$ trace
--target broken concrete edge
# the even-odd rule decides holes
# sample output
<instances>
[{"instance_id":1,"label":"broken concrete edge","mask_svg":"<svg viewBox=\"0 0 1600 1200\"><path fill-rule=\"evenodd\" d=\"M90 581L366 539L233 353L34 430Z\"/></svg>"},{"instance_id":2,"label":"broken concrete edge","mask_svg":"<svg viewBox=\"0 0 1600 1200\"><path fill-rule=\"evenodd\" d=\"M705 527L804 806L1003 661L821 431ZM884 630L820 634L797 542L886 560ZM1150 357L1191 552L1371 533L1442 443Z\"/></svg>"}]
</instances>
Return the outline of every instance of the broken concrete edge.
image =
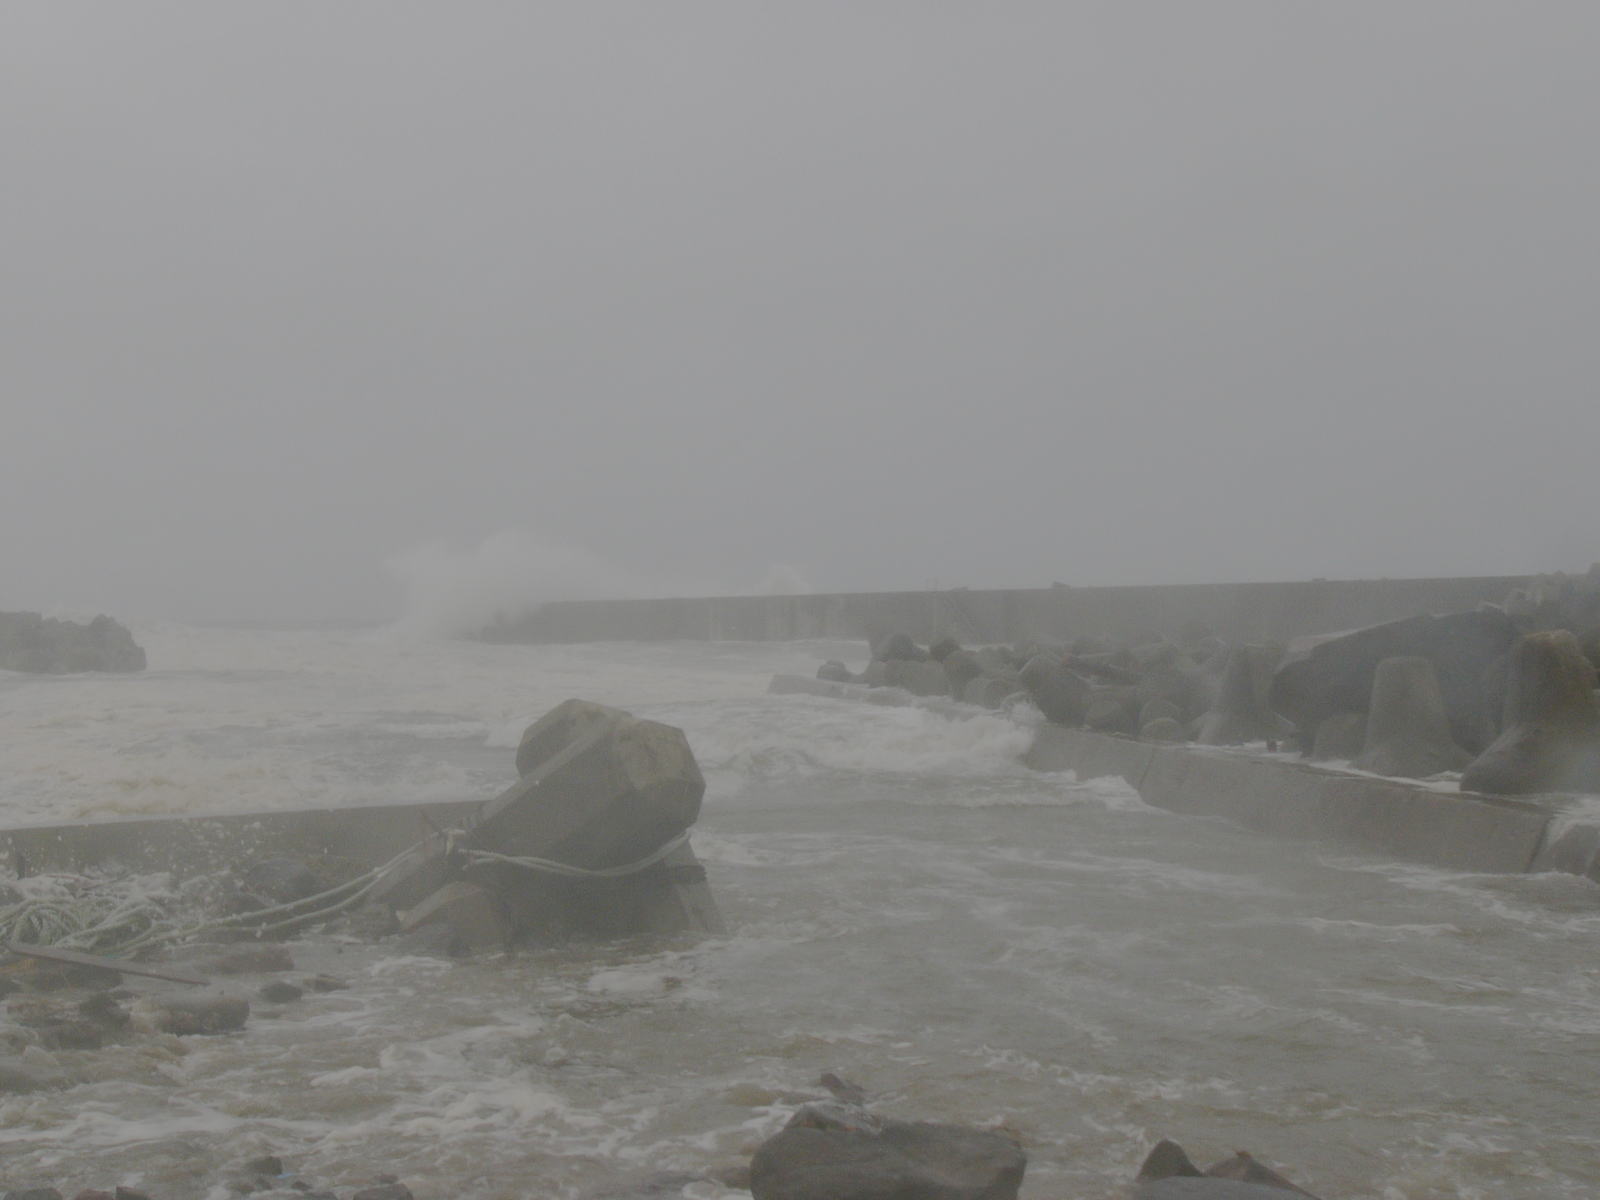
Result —
<instances>
[{"instance_id":1,"label":"broken concrete edge","mask_svg":"<svg viewBox=\"0 0 1600 1200\"><path fill-rule=\"evenodd\" d=\"M1600 804L1572 795L1510 798L1446 791L1415 783L1197 745L1169 745L1041 723L1023 762L1043 772L1072 771L1079 780L1119 777L1153 807L1190 815L1225 818L1249 829L1281 836L1326 839L1361 851L1469 873L1517 873L1556 870L1600 880ZM805 694L849 700L909 705L964 719L993 711L953 701L931 701L902 692L897 700L875 694L898 690L807 679L800 676L776 676L769 687L769 694Z\"/></svg>"}]
</instances>

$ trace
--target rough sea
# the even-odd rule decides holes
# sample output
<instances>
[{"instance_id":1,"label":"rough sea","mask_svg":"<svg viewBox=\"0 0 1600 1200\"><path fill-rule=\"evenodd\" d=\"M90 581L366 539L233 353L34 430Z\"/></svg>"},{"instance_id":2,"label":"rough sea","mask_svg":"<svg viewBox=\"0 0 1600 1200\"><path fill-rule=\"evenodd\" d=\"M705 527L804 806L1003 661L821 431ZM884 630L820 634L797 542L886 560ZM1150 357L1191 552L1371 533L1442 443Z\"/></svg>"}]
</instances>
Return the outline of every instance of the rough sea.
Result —
<instances>
[{"instance_id":1,"label":"rough sea","mask_svg":"<svg viewBox=\"0 0 1600 1200\"><path fill-rule=\"evenodd\" d=\"M0 820L12 825L166 814L490 797L514 778L513 750L523 727L562 699L583 696L684 728L709 782L694 842L732 931L726 937L569 948L455 962L403 954L388 945L316 936L291 944L301 974L326 970L351 986L253 1017L244 1034L207 1038L144 1037L101 1050L53 1052L71 1087L0 1099L0 1187L139 1185L161 1200L221 1199L229 1167L264 1153L324 1185L353 1188L389 1171L423 1200L587 1196L668 1171L700 1176L737 1166L834 1072L863 1087L882 1111L915 1118L1005 1126L1026 1146L1028 1200L1116 1197L1156 1139L1174 1137L1203 1163L1248 1149L1326 1200L1593 1200L1600 1188L1600 887L1573 877L1456 875L1151 810L1122 782L1031 772L1019 763L1030 729L998 715L950 716L764 692L774 672L810 673L829 656L862 664L864 646L838 643L507 646L410 639L386 630L251 630L166 626L135 629L152 667L139 676L0 677ZM684 1185L695 1200L743 1195L709 1180Z\"/></svg>"}]
</instances>

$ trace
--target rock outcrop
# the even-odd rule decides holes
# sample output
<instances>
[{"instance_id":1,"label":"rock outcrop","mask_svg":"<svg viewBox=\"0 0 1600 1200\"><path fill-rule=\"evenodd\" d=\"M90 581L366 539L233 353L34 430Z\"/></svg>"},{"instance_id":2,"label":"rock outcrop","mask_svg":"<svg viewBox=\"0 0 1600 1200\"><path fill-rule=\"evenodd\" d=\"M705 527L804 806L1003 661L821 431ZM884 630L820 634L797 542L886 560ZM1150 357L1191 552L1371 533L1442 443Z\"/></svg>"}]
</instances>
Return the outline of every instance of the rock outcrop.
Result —
<instances>
[{"instance_id":1,"label":"rock outcrop","mask_svg":"<svg viewBox=\"0 0 1600 1200\"><path fill-rule=\"evenodd\" d=\"M48 618L32 612L0 613L0 669L32 673L57 674L98 671L111 672L130 672L144 670L147 664L144 650L135 643L129 630L104 614L85 624Z\"/></svg>"}]
</instances>

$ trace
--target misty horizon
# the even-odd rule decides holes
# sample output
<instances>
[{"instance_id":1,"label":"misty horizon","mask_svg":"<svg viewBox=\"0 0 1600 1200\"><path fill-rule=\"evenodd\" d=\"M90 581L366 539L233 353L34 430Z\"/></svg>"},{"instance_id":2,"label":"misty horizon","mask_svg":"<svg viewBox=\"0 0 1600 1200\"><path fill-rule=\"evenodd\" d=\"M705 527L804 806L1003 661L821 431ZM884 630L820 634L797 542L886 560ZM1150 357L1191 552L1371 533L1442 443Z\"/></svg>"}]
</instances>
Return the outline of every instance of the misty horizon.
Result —
<instances>
[{"instance_id":1,"label":"misty horizon","mask_svg":"<svg viewBox=\"0 0 1600 1200\"><path fill-rule=\"evenodd\" d=\"M821 4L216 6L151 0L137 5L11 5L4 43L8 315L1 333L10 415L0 505L7 556L0 610L103 611L131 620L388 620L463 585L551 598L753 592L800 584L816 592L1538 574L1593 562L1597 261L1593 51L1600 15L1587 6L1417 2L1390 6Z\"/></svg>"}]
</instances>

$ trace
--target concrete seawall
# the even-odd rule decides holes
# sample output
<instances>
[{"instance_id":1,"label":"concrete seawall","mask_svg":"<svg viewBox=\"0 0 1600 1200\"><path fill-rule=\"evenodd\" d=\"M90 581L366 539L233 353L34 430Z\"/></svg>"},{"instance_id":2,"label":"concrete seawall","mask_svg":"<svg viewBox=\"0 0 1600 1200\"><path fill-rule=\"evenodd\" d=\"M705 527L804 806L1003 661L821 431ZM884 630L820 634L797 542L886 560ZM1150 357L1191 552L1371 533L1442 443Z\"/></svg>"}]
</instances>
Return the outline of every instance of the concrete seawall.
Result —
<instances>
[{"instance_id":1,"label":"concrete seawall","mask_svg":"<svg viewBox=\"0 0 1600 1200\"><path fill-rule=\"evenodd\" d=\"M438 830L456 826L476 814L483 802L467 801L190 816L167 816L0 829L0 861L20 875L49 871L77 871L112 862L138 871L171 871L183 875L225 867L275 855L332 855L371 865L381 864Z\"/></svg>"},{"instance_id":2,"label":"concrete seawall","mask_svg":"<svg viewBox=\"0 0 1600 1200\"><path fill-rule=\"evenodd\" d=\"M524 616L501 622L484 632L486 641L552 643L621 640L739 640L760 641L873 637L900 630L923 644L947 633L964 642L1009 642L1037 638L1068 638L1084 633L1127 639L1149 631L1174 632L1195 621L1227 640L1281 639L1367 625L1426 612L1451 612L1502 601L1525 577L1488 577L1014 589L551 602Z\"/></svg>"},{"instance_id":3,"label":"concrete seawall","mask_svg":"<svg viewBox=\"0 0 1600 1200\"><path fill-rule=\"evenodd\" d=\"M1438 791L1425 785L1327 769L1291 760L1194 746L1157 745L1105 734L1042 724L1024 762L1041 771L1072 770L1079 779L1120 777L1153 806L1195 816L1222 817L1250 829L1282 836L1322 839L1375 855L1468 872L1499 873L1558 870L1600 879L1600 810L1587 812L1581 799L1570 797L1506 798ZM969 716L988 711L950 701L925 702L898 690L778 675L768 690L777 694L807 694L886 704L914 704L948 714Z\"/></svg>"}]
</instances>

